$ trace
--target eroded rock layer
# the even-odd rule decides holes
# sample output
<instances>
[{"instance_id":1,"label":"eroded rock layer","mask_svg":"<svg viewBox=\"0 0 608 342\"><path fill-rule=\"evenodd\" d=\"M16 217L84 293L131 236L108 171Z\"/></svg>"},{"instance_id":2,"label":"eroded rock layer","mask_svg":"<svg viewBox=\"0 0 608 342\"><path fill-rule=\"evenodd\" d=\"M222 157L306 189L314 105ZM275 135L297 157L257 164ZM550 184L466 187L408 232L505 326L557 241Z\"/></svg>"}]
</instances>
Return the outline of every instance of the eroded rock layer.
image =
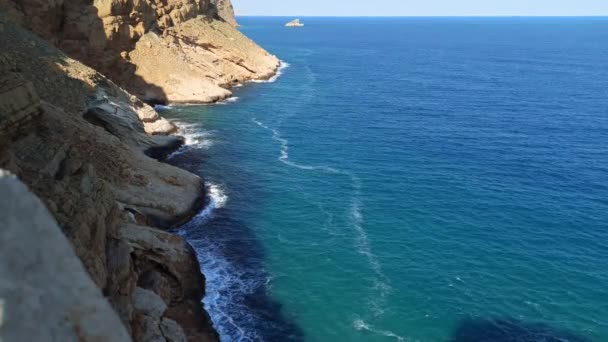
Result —
<instances>
[{"instance_id":1,"label":"eroded rock layer","mask_svg":"<svg viewBox=\"0 0 608 342\"><path fill-rule=\"evenodd\" d=\"M94 68L130 92L149 102L211 102L230 96L228 88L231 84L249 80L267 78L278 68L279 61L245 37L236 28L233 9L230 0L77 0L68 2L64 0L45 1L35 0L0 0L0 6L19 22L54 44L72 57Z\"/></svg>"},{"instance_id":2,"label":"eroded rock layer","mask_svg":"<svg viewBox=\"0 0 608 342\"><path fill-rule=\"evenodd\" d=\"M89 340L184 341L217 341L218 337L201 303L205 290L205 281L193 250L182 238L163 231L186 221L202 207L205 196L204 182L197 176L158 161L183 144L183 138L172 136L177 127L163 118L147 103L188 102L214 102L230 96L229 86L250 80L270 78L276 71L280 62L238 31L230 0L0 0L0 81L0 168L8 170L27 186L47 207L72 248L59 255L68 267L61 269L56 262L41 263L39 267L48 268L40 276L27 273L36 270L23 267L22 289L33 288L32 295L44 295L44 291L52 291L53 318L44 322L34 335L15 320L6 320L4 328L17 340L36 340L45 335L56 341ZM52 270L56 277L77 280L81 289L70 289L67 282L49 282L46 289L28 282L40 280ZM0 317L5 296L29 295L7 281L0 283ZM46 250L34 236L32 241L16 241L14 248L32 243L38 252L51 260L56 250ZM10 222L16 229L33 230L23 216ZM13 251L6 246L12 238L0 237L0 251ZM50 223L46 229L57 242L57 228ZM26 239L28 233L14 235L16 239ZM0 271L8 269L5 256ZM82 307L78 307L79 296L85 296ZM60 296L74 296L69 301ZM28 306L20 314L27 315Z\"/></svg>"},{"instance_id":3,"label":"eroded rock layer","mask_svg":"<svg viewBox=\"0 0 608 342\"><path fill-rule=\"evenodd\" d=\"M216 341L218 337L200 303L204 294L204 281L194 252L183 239L160 230L184 222L203 206L204 190L200 177L150 158L146 152L173 149L182 142L176 137L148 134L147 124L164 120L150 107L117 86L101 74L69 57L37 36L0 16L0 45L12 47L0 54L0 168L7 169L22 181L41 199L58 224L86 273L76 276L67 272L78 272L78 267L58 268L52 275L60 278L89 279L107 299L115 311L124 332L112 331L111 316L101 317L97 307L85 303L95 303L88 290L66 289L67 282L49 283L38 291L44 296L46 290L57 297L48 297L56 315L67 315L72 320L67 323L59 319L45 319L36 334L55 336L50 340L71 341L84 336L85 340L126 340L130 334L136 341ZM27 222L11 222L25 233L13 239L0 239L0 248L3 252L2 267L7 267L11 244L19 245L25 238L50 259L54 253ZM36 269L23 267L24 279L18 287L0 286L0 298L7 298L20 289L40 288L39 280ZM18 340L37 340L19 321L7 320L2 328ZM154 298L160 309L153 310L142 304L141 293ZM56 267L50 261L38 267ZM87 332L103 334L91 339ZM60 296L77 296L71 301Z\"/></svg>"}]
</instances>

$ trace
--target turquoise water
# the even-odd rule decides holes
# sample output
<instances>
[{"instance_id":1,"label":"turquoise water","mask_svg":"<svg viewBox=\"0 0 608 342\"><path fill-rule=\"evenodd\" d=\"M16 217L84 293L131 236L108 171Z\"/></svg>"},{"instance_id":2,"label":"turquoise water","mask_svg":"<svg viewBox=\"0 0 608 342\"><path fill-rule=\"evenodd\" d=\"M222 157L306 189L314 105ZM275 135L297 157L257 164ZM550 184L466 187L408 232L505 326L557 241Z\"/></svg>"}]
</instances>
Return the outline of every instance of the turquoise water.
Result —
<instances>
[{"instance_id":1,"label":"turquoise water","mask_svg":"<svg viewBox=\"0 0 608 342\"><path fill-rule=\"evenodd\" d=\"M242 31L289 64L274 82L246 85L235 90L235 98L219 105L181 107L168 110L163 114L180 122L190 144L172 157L171 162L205 176L211 197L208 208L181 230L198 252L208 283L206 305L224 341L608 341L608 18L391 18L304 18L305 29L283 29L286 18L241 18Z\"/></svg>"}]
</instances>

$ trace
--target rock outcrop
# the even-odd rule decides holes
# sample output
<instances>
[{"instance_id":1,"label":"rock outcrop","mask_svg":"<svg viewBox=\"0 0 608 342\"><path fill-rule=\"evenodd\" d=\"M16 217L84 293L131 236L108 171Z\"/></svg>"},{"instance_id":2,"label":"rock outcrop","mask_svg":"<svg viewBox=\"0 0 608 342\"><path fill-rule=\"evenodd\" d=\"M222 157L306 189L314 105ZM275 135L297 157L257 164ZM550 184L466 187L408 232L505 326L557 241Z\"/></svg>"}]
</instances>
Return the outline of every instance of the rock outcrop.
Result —
<instances>
[{"instance_id":1,"label":"rock outcrop","mask_svg":"<svg viewBox=\"0 0 608 342\"><path fill-rule=\"evenodd\" d=\"M0 264L0 339L8 341L132 341L119 318L90 278L72 247L51 215L38 198L28 191L27 187L14 177L0 170L0 236L0 245L2 256Z\"/></svg>"},{"instance_id":2,"label":"rock outcrop","mask_svg":"<svg viewBox=\"0 0 608 342\"><path fill-rule=\"evenodd\" d=\"M230 0L214 0L214 4L217 10L217 13L219 17L228 23L234 26L238 26L235 16L234 8Z\"/></svg>"},{"instance_id":3,"label":"rock outcrop","mask_svg":"<svg viewBox=\"0 0 608 342\"><path fill-rule=\"evenodd\" d=\"M201 208L205 199L204 181L197 176L158 161L184 143L182 138L170 135L177 127L159 115L148 103L219 101L231 95L229 86L250 80L271 78L280 62L238 31L230 0L0 0L0 46L7 47L0 52L0 167L13 173L44 203L48 212L21 186L0 181L11 193L0 198L0 248L2 255L0 262L0 339L15 340L102 341L190 341L213 342L219 338L201 304L206 285L193 249L181 237L162 231L185 222ZM13 300L26 304L16 309ZM30 207L31 217L23 214ZM17 256L26 256L12 264ZM26 269L37 274L19 272Z\"/></svg>"},{"instance_id":4,"label":"rock outcrop","mask_svg":"<svg viewBox=\"0 0 608 342\"><path fill-rule=\"evenodd\" d=\"M72 57L97 70L131 93L146 101L154 103L181 102L212 102L230 96L229 86L246 80L267 78L279 67L279 61L245 37L237 30L231 3L227 0L136 0L132 1L112 0L76 1L0 0L0 8L9 13L20 23L54 44Z\"/></svg>"},{"instance_id":5,"label":"rock outcrop","mask_svg":"<svg viewBox=\"0 0 608 342\"><path fill-rule=\"evenodd\" d=\"M164 236L169 234L149 227L166 228L186 221L201 208L204 196L203 182L198 176L149 158L150 150L170 149L176 137L146 135L145 120L155 122L162 120L152 109L97 72L72 59L36 36L0 16L0 44L12 47L0 55L0 167L9 170L30 187L48 208L86 270L90 283L96 285L99 293L103 293L120 318L124 330L139 341L149 341L148 331L161 331L153 340L179 340L185 337L192 341L216 341L217 337L208 317L200 305L204 292L204 283L195 254L182 238L171 235L171 250L163 239L149 239L144 249L131 238L134 228ZM151 321L137 304L137 287L157 293L168 309ZM13 253L8 244L27 243L42 250L48 243L26 224L16 224L25 234L14 237L30 241L1 241L2 267L8 267L5 253ZM28 338L23 326L8 321L5 325L17 338L9 340L45 340ZM55 291L55 286L68 286L67 277L63 283L47 283L44 291ZM152 269L161 269L154 275L155 283L148 281ZM53 259L54 249L49 249L47 259ZM106 321L99 318L98 324L104 325ZM122 340L117 337L100 340ZM78 305L76 299L68 305ZM109 322L103 330L111 329ZM41 267L53 266L42 263ZM157 283L166 285L153 287Z\"/></svg>"},{"instance_id":6,"label":"rock outcrop","mask_svg":"<svg viewBox=\"0 0 608 342\"><path fill-rule=\"evenodd\" d=\"M285 26L288 27L304 27L304 24L300 22L300 19L295 19L287 23L286 24Z\"/></svg>"},{"instance_id":7,"label":"rock outcrop","mask_svg":"<svg viewBox=\"0 0 608 342\"><path fill-rule=\"evenodd\" d=\"M144 35L129 54L130 61L138 66L135 73L138 77L132 80L129 88L133 90L136 95L149 101L170 102L214 102L231 96L229 86L253 79L267 79L274 74L278 66L278 60L266 52L226 22L199 17L167 30L161 35L151 31ZM145 85L154 83L155 87L149 87Z\"/></svg>"}]
</instances>

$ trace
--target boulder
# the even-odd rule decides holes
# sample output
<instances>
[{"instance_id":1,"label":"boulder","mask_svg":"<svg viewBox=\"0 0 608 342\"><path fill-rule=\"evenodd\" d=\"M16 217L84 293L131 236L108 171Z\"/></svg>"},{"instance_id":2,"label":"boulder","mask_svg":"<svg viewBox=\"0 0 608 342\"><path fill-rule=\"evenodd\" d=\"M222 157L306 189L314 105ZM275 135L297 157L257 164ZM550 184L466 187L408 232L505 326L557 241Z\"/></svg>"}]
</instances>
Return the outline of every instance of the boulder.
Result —
<instances>
[{"instance_id":1,"label":"boulder","mask_svg":"<svg viewBox=\"0 0 608 342\"><path fill-rule=\"evenodd\" d=\"M137 287L134 292L133 295L134 308L140 313L144 315L153 317L159 319L162 317L167 309L167 306L163 300L158 295L151 291Z\"/></svg>"},{"instance_id":2,"label":"boulder","mask_svg":"<svg viewBox=\"0 0 608 342\"><path fill-rule=\"evenodd\" d=\"M190 245L181 237L153 228L130 224L121 227L121 236L132 246L138 280L138 286L156 293L167 305L167 310L164 317L179 323L189 340L202 341L218 341L218 336L212 327L210 318L202 308L201 301L205 293L205 280L200 271L200 267L194 251ZM167 325L163 330L171 328ZM173 325L169 321L168 325Z\"/></svg>"}]
</instances>

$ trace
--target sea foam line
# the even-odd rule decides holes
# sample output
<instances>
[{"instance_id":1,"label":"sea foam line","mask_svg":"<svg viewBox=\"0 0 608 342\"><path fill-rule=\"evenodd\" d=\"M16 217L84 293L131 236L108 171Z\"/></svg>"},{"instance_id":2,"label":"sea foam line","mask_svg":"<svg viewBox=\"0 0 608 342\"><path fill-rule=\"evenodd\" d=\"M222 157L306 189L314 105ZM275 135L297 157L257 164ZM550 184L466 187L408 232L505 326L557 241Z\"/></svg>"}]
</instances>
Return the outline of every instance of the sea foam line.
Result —
<instances>
[{"instance_id":1,"label":"sea foam line","mask_svg":"<svg viewBox=\"0 0 608 342\"><path fill-rule=\"evenodd\" d=\"M374 316L381 316L384 312L384 307L386 303L386 298L392 290L389 284L389 280L384 273L381 265L376 256L372 251L367 233L363 227L364 219L362 212L361 187L361 180L353 173L322 165L306 165L293 162L289 160L289 141L281 136L279 131L266 125L255 118L252 118L252 122L262 128L271 132L273 140L277 141L281 147L279 161L288 166L303 170L312 171L317 171L346 176L350 178L353 190L353 195L351 199L350 213L352 225L356 235L356 245L358 253L364 256L367 260L370 267L376 276L374 287L380 294L369 299ZM387 331L378 330L374 332L397 338L402 341L402 337Z\"/></svg>"},{"instance_id":2,"label":"sea foam line","mask_svg":"<svg viewBox=\"0 0 608 342\"><path fill-rule=\"evenodd\" d=\"M192 242L196 245L198 260L204 270L206 279L206 295L203 300L204 305L216 329L223 340L239 342L258 340L256 331L240 325L233 319L236 311L242 310L237 306L243 301L245 296L252 293L258 284L247 280L247 275L237 268L224 256L216 242L206 238Z\"/></svg>"},{"instance_id":3,"label":"sea foam line","mask_svg":"<svg viewBox=\"0 0 608 342\"><path fill-rule=\"evenodd\" d=\"M289 166L303 170L315 171L323 171L328 173L339 174L346 174L339 170L326 166L313 166L300 164L293 162L289 160L289 149L288 140L281 137L280 133L275 129L271 128L259 121L255 118L252 118L252 121L259 126L271 132L272 134L272 139L280 143L281 148L280 153L278 160L282 163Z\"/></svg>"},{"instance_id":4,"label":"sea foam line","mask_svg":"<svg viewBox=\"0 0 608 342\"><path fill-rule=\"evenodd\" d=\"M387 337L391 337L396 339L399 341L405 341L405 338L390 331L378 329L376 329L372 326L361 319L355 319L353 322L353 326L356 330L360 331L363 330L379 334Z\"/></svg>"}]
</instances>

